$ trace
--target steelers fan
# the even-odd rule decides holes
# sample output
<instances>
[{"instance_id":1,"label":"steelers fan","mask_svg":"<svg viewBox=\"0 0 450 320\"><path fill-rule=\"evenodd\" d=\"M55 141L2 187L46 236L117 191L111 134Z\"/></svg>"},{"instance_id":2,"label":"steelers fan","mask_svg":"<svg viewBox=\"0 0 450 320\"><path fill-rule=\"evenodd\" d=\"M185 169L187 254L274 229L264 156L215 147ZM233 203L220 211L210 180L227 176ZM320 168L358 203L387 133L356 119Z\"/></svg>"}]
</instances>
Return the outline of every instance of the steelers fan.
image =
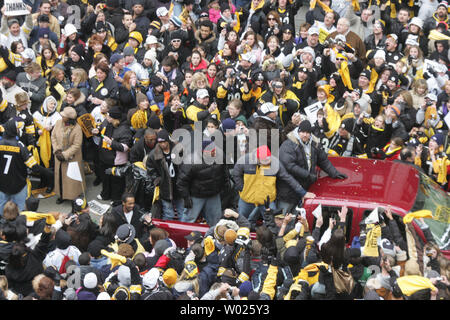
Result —
<instances>
[{"instance_id":1,"label":"steelers fan","mask_svg":"<svg viewBox=\"0 0 450 320\"><path fill-rule=\"evenodd\" d=\"M19 117L14 117L9 120L3 125L4 131L0 144L0 212L3 212L3 207L6 202L10 200L14 202L18 205L20 211L24 211L27 194L27 168L31 169L33 173L45 176L49 181L53 181L53 174L47 169L39 165L26 147L18 138L23 130L25 125L23 119Z\"/></svg>"}]
</instances>

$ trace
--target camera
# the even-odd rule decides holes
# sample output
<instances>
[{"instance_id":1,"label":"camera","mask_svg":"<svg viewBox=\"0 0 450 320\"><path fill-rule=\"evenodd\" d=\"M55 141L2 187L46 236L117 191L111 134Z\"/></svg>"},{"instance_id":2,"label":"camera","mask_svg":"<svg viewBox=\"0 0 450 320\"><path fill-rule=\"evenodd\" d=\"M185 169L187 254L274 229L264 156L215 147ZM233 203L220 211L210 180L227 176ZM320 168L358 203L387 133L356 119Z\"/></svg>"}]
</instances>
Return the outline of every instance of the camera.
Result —
<instances>
[{"instance_id":1,"label":"camera","mask_svg":"<svg viewBox=\"0 0 450 320\"><path fill-rule=\"evenodd\" d=\"M373 147L371 150L371 153L374 154L378 154L380 151L381 150L377 147Z\"/></svg>"},{"instance_id":2,"label":"camera","mask_svg":"<svg viewBox=\"0 0 450 320\"><path fill-rule=\"evenodd\" d=\"M433 105L433 101L426 101L426 106L428 107Z\"/></svg>"},{"instance_id":3,"label":"camera","mask_svg":"<svg viewBox=\"0 0 450 320\"><path fill-rule=\"evenodd\" d=\"M235 78L236 77L236 73L234 69L231 69L231 70L229 74L230 79L231 78Z\"/></svg>"},{"instance_id":4,"label":"camera","mask_svg":"<svg viewBox=\"0 0 450 320\"><path fill-rule=\"evenodd\" d=\"M336 44L337 43L333 40L335 39L330 38L326 40L325 40L323 44L324 48L330 48Z\"/></svg>"}]
</instances>

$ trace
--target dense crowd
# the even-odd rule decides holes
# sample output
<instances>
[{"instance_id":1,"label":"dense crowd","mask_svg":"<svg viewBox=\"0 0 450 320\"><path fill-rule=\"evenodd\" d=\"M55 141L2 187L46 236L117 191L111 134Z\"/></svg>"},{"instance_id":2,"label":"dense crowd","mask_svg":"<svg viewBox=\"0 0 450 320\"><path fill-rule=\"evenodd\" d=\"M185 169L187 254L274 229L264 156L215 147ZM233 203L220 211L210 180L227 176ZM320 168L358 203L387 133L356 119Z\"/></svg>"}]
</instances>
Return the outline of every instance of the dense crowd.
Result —
<instances>
[{"instance_id":1,"label":"dense crowd","mask_svg":"<svg viewBox=\"0 0 450 320\"><path fill-rule=\"evenodd\" d=\"M325 217L319 214L312 225L294 209L316 194L307 191L318 178L317 166L335 180L349 178L333 166L328 157L353 157L402 162L426 174L445 191L449 191L448 135L450 98L449 7L445 1L287 0L120 0L94 1L24 0L28 13L18 15L5 6L1 8L0 57L0 213L0 299L107 300L309 300L354 299L377 300L448 299L450 266L424 220L433 218L422 212L411 213L402 222L389 207L378 209L359 223L360 236L347 240L347 207ZM208 224L206 235L196 231L186 235L187 248L177 245L169 232L154 225L152 218ZM86 175L95 175L93 186L103 185L96 200L112 205L96 224L92 219L86 197ZM39 200L30 191L41 190L44 198L56 193L56 204L71 202L72 213L39 212ZM411 220L424 232L426 243L416 235ZM302 5L306 10L305 20L298 25L297 15Z\"/></svg>"}]
</instances>

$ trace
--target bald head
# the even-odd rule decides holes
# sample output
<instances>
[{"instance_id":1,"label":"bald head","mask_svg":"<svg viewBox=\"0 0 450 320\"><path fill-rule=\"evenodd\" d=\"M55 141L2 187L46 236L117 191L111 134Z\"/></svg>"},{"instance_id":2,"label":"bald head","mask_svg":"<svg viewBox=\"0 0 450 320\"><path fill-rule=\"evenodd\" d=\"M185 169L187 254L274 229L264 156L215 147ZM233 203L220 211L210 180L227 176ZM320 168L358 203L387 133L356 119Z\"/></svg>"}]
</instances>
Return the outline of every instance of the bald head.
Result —
<instances>
[{"instance_id":1,"label":"bald head","mask_svg":"<svg viewBox=\"0 0 450 320\"><path fill-rule=\"evenodd\" d=\"M346 18L341 18L338 20L337 27L337 31L339 34L343 34L345 35L349 29L350 25L350 23L348 19Z\"/></svg>"}]
</instances>

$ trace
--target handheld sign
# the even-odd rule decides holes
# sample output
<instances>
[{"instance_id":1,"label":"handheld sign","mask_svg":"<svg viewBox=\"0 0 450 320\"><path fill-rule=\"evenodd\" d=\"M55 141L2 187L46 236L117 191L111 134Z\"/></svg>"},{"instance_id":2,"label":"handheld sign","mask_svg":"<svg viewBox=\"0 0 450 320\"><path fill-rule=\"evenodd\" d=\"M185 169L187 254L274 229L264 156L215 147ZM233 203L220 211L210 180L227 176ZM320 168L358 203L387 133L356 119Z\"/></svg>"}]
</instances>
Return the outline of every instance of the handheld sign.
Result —
<instances>
[{"instance_id":1,"label":"handheld sign","mask_svg":"<svg viewBox=\"0 0 450 320\"><path fill-rule=\"evenodd\" d=\"M77 118L77 121L86 137L89 138L93 136L92 131L95 127L95 120L93 116L89 113L87 113Z\"/></svg>"},{"instance_id":2,"label":"handheld sign","mask_svg":"<svg viewBox=\"0 0 450 320\"><path fill-rule=\"evenodd\" d=\"M378 207L374 209L365 220L365 224L371 224L378 223L379 221L378 211Z\"/></svg>"},{"instance_id":3,"label":"handheld sign","mask_svg":"<svg viewBox=\"0 0 450 320\"><path fill-rule=\"evenodd\" d=\"M30 14L25 3L24 4L22 0L4 0L5 10L5 16L15 16L26 15Z\"/></svg>"},{"instance_id":4,"label":"handheld sign","mask_svg":"<svg viewBox=\"0 0 450 320\"><path fill-rule=\"evenodd\" d=\"M306 114L308 119L311 123L313 126L317 119L317 113L319 110L323 108L321 103L319 102L317 102L304 108L304 110Z\"/></svg>"},{"instance_id":5,"label":"handheld sign","mask_svg":"<svg viewBox=\"0 0 450 320\"><path fill-rule=\"evenodd\" d=\"M322 210L321 205L320 203L312 213L315 218L316 216L316 219L319 219L320 216L321 218L322 214Z\"/></svg>"}]
</instances>

